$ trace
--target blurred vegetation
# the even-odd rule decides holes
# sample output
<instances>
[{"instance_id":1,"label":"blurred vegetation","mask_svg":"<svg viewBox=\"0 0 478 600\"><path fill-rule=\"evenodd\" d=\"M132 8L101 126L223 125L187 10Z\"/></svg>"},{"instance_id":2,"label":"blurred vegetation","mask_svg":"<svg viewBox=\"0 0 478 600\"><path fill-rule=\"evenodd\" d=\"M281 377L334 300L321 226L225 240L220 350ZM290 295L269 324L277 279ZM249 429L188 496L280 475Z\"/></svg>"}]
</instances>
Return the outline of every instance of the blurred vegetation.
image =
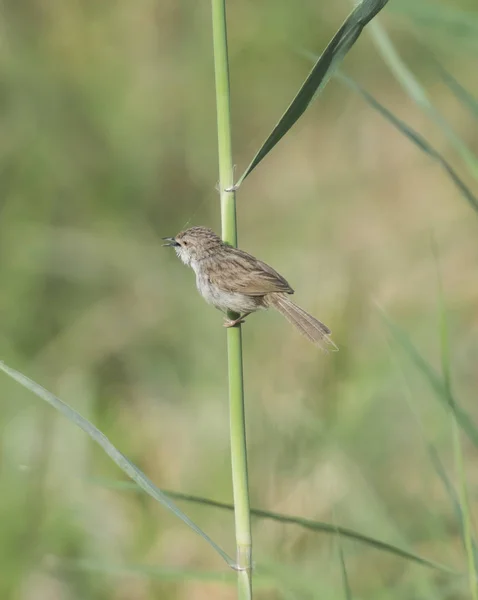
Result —
<instances>
[{"instance_id":1,"label":"blurred vegetation","mask_svg":"<svg viewBox=\"0 0 478 600\"><path fill-rule=\"evenodd\" d=\"M173 235L190 223L219 228L216 134L209 4L144 0L140 2L4 0L0 17L0 315L0 358L47 386L92 421L160 487L231 502L224 332L220 315L196 295L193 277L161 243L161 236ZM349 89L332 81L307 114L242 185L238 195L239 245L277 267L296 290L297 301L330 326L341 352L321 355L275 314L253 315L244 328L251 496L254 507L343 525L467 572L460 521L429 451L431 443L452 484L456 484L451 418L382 319L380 306L438 372L441 360L438 264L448 316L451 378L459 405L477 422L478 350L478 218L443 171ZM82 432L2 375L1 385L0 541L1 599L175 600L235 597L234 577L204 542L144 494L116 488L121 473ZM235 160L240 175L287 105L311 67L302 50L320 53L351 7L348 3L264 1L229 2ZM343 565L335 538L288 525L255 519L253 534L258 599L345 598L343 564L353 598L469 598L468 579L445 575L342 539ZM391 1L380 19L401 56L465 146L478 155L477 117L443 78L432 56L473 96L477 98L478 8L472 0ZM344 64L344 71L437 147L476 194L478 186L451 141L401 88L366 30ZM182 502L181 507L226 550L234 548L232 514ZM463 436L464 469L468 481L471 521L476 510L477 449Z\"/></svg>"}]
</instances>

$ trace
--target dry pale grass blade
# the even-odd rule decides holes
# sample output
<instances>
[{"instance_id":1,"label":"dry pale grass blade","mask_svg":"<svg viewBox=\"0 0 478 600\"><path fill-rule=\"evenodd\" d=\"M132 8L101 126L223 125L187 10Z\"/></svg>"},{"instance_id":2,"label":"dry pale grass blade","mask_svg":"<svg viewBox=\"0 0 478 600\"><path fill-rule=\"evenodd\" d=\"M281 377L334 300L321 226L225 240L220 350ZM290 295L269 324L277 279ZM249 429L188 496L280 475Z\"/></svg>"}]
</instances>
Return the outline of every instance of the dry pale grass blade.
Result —
<instances>
[{"instance_id":1,"label":"dry pale grass blade","mask_svg":"<svg viewBox=\"0 0 478 600\"><path fill-rule=\"evenodd\" d=\"M125 474L129 477L144 491L173 513L214 548L230 567L235 567L235 562L204 532L184 513L158 488L152 482L147 476L118 450L112 444L105 435L86 419L60 399L35 382L19 372L0 361L0 370L16 381L64 415L70 421L79 427L93 439L96 443L100 445L103 449Z\"/></svg>"}]
</instances>

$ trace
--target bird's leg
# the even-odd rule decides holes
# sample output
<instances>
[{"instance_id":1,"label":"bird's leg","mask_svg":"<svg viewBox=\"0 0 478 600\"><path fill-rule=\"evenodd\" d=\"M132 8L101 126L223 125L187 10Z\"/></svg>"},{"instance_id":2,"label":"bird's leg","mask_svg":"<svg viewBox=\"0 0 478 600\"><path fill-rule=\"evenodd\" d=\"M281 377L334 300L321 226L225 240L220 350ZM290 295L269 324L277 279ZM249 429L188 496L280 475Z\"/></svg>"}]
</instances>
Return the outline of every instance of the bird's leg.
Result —
<instances>
[{"instance_id":1,"label":"bird's leg","mask_svg":"<svg viewBox=\"0 0 478 600\"><path fill-rule=\"evenodd\" d=\"M244 321L247 316L251 314L251 312L247 312L243 314L238 318L234 320L229 319L225 319L224 323L224 327L228 328L236 326L236 325L244 323L246 321Z\"/></svg>"}]
</instances>

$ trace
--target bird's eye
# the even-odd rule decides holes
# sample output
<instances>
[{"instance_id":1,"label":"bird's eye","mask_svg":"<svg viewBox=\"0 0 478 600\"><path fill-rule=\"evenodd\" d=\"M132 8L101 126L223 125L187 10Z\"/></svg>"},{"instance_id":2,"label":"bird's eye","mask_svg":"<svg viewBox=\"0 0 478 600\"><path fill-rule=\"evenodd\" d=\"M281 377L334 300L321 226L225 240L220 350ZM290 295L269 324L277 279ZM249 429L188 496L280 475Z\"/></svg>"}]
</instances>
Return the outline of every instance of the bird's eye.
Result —
<instances>
[{"instance_id":1,"label":"bird's eye","mask_svg":"<svg viewBox=\"0 0 478 600\"><path fill-rule=\"evenodd\" d=\"M183 242L184 247L185 246L189 245L188 244L188 243L185 239Z\"/></svg>"}]
</instances>

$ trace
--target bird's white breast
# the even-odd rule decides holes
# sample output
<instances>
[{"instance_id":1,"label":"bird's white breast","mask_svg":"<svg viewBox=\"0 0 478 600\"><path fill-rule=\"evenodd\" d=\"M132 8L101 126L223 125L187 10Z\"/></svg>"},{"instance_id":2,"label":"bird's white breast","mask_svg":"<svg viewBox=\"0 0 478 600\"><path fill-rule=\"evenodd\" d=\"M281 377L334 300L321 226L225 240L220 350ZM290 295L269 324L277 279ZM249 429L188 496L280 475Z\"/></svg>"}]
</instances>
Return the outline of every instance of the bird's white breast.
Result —
<instances>
[{"instance_id":1,"label":"bird's white breast","mask_svg":"<svg viewBox=\"0 0 478 600\"><path fill-rule=\"evenodd\" d=\"M243 294L222 290L216 285L212 283L207 275L200 269L195 268L193 264L191 264L196 274L196 284L199 292L208 303L223 311L231 310L238 313L242 313L257 310L258 306L253 299Z\"/></svg>"}]
</instances>

